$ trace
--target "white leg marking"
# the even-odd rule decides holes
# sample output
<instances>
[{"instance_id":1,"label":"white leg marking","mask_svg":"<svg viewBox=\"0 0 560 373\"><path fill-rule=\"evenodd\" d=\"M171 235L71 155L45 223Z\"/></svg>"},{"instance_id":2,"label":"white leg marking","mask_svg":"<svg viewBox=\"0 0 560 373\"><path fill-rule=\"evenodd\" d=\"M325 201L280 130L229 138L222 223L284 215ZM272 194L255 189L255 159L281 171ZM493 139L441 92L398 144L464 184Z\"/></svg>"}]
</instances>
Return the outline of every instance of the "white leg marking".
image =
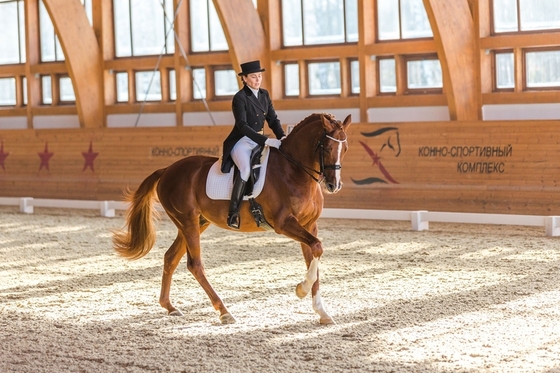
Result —
<instances>
[{"instance_id":1,"label":"white leg marking","mask_svg":"<svg viewBox=\"0 0 560 373\"><path fill-rule=\"evenodd\" d=\"M313 297L312 301L312 305L314 310L320 317L320 323L323 324L335 324L335 323L331 316L325 311L319 291L318 291L316 295Z\"/></svg>"},{"instance_id":2,"label":"white leg marking","mask_svg":"<svg viewBox=\"0 0 560 373\"><path fill-rule=\"evenodd\" d=\"M313 285L317 279L318 264L319 260L318 258L313 258L308 269L306 274L304 280L300 283L302 292L303 294L307 295L311 289Z\"/></svg>"}]
</instances>

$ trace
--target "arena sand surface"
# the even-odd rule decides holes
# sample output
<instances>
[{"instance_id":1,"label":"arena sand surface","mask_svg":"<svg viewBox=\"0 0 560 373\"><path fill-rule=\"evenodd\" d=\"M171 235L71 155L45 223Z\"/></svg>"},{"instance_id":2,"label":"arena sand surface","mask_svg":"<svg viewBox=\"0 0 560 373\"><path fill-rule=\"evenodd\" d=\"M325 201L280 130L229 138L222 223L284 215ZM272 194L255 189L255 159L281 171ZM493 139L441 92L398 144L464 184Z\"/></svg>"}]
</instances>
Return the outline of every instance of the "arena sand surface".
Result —
<instances>
[{"instance_id":1,"label":"arena sand surface","mask_svg":"<svg viewBox=\"0 0 560 373\"><path fill-rule=\"evenodd\" d=\"M321 262L321 291L326 307L338 324L322 327L311 307L311 298L297 299L294 289L304 276L305 266L298 243L273 233L243 234L211 228L203 235L202 246L208 277L238 323L220 326L217 313L182 261L174 277L171 298L186 316L170 318L158 303L163 255L177 233L167 218L160 221L156 246L146 257L130 263L112 252L110 230L123 226L123 217L99 218L96 211L37 208L33 215L20 214L15 207L0 207L0 372L416 372L560 372L560 238L546 237L542 228L445 224L431 224L429 231L413 232L408 222L321 219L319 235L326 249Z\"/></svg>"}]
</instances>

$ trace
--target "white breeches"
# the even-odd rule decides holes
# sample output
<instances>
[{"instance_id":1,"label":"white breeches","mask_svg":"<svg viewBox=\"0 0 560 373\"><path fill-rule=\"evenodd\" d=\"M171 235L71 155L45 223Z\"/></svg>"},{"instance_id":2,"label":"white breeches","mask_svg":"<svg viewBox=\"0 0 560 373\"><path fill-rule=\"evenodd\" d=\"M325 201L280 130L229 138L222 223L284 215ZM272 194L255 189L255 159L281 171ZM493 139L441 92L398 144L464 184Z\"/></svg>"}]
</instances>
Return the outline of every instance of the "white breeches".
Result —
<instances>
[{"instance_id":1,"label":"white breeches","mask_svg":"<svg viewBox=\"0 0 560 373\"><path fill-rule=\"evenodd\" d=\"M238 168L240 172L240 176L242 180L247 181L249 177L251 168L250 163L250 157L252 150L258 146L258 144L246 136L245 136L236 143L231 152L231 156L234 162Z\"/></svg>"}]
</instances>

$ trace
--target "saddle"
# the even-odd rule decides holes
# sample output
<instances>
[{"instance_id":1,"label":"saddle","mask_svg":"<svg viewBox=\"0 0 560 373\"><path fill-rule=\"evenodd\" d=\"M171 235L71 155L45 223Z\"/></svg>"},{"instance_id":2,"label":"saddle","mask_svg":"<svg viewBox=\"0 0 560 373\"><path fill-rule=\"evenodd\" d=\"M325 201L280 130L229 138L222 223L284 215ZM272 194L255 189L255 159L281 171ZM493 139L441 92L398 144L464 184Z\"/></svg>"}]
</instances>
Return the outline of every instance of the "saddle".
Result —
<instances>
[{"instance_id":1,"label":"saddle","mask_svg":"<svg viewBox=\"0 0 560 373\"><path fill-rule=\"evenodd\" d=\"M260 177L262 152L264 148L259 146L252 150L250 158L251 171L244 190L243 195L248 196L248 200L250 204L250 210L257 225L257 226L266 230L273 230L273 227L266 221L262 210L262 206L255 201L255 197L253 195L253 190ZM234 164L234 173L233 184L235 184L236 179L240 177L238 167Z\"/></svg>"},{"instance_id":2,"label":"saddle","mask_svg":"<svg viewBox=\"0 0 560 373\"><path fill-rule=\"evenodd\" d=\"M271 225L266 221L262 212L262 208L255 200L262 190L265 182L264 177L268 163L269 147L262 148L257 146L252 152L250 157L251 161L251 172L245 188L243 200L249 201L250 209L258 226L266 230L272 230ZM230 200L235 178L239 177L239 171L235 165L229 173L224 173L220 172L221 158L213 164L208 173L206 185L206 193L209 198L215 200Z\"/></svg>"}]
</instances>

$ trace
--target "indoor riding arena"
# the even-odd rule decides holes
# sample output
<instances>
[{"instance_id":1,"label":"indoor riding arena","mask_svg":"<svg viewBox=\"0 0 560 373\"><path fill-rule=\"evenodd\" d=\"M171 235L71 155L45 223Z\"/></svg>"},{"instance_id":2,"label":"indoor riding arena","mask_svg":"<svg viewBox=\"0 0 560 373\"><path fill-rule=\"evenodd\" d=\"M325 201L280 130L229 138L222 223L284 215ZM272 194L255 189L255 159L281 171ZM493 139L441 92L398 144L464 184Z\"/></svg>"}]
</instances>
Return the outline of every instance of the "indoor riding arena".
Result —
<instances>
[{"instance_id":1,"label":"indoor riding arena","mask_svg":"<svg viewBox=\"0 0 560 373\"><path fill-rule=\"evenodd\" d=\"M0 372L416 372L437 373L560 372L560 33L560 5L555 0L17 0L0 0L0 231ZM202 174L202 180L213 180L204 171L177 167L194 159L220 161L222 144L237 123L232 112L232 97L242 88L241 63L260 61L263 89L267 90L286 135L279 149L268 148L261 167L264 187L252 189L271 231L252 218L249 201L241 203L241 230L226 228L231 182L224 197L211 197L212 182L193 197L183 186ZM127 259L118 248L118 236L144 247L136 260ZM275 137L266 123L263 135Z\"/></svg>"}]
</instances>

